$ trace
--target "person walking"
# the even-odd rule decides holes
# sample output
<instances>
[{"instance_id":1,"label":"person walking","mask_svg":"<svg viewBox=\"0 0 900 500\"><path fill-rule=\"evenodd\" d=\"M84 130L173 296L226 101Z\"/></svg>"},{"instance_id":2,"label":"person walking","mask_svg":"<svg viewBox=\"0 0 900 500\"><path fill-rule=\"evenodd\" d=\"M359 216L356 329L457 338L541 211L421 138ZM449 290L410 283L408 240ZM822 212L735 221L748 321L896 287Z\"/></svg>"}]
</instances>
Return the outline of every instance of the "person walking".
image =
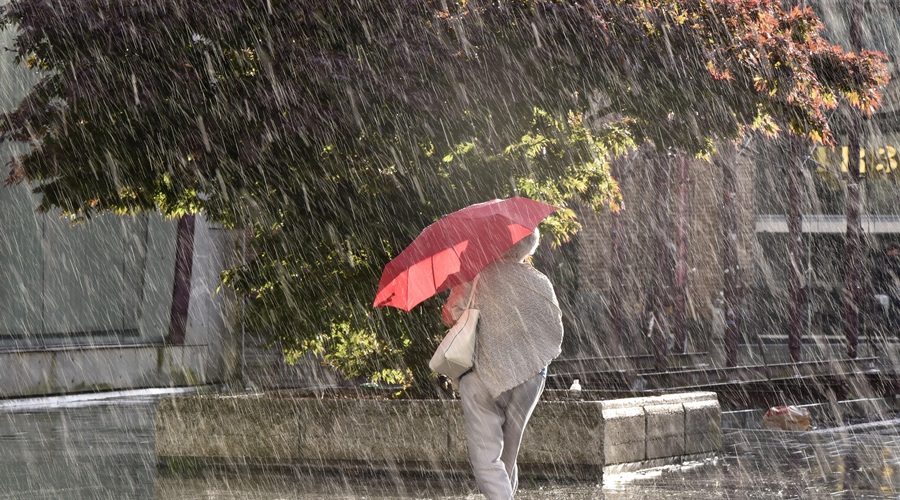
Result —
<instances>
[{"instance_id":1,"label":"person walking","mask_svg":"<svg viewBox=\"0 0 900 500\"><path fill-rule=\"evenodd\" d=\"M466 429L469 458L479 489L490 500L505 500L513 498L518 486L517 457L526 425L545 387L547 365L560 354L563 332L560 308L551 281L525 260L535 252L540 238L536 230L508 250L502 257L485 267L478 275L472 307L479 310L474 367L460 377L458 384ZM462 313L472 292L472 282L465 282L453 288L443 308L442 317L445 324L452 326Z\"/></svg>"}]
</instances>

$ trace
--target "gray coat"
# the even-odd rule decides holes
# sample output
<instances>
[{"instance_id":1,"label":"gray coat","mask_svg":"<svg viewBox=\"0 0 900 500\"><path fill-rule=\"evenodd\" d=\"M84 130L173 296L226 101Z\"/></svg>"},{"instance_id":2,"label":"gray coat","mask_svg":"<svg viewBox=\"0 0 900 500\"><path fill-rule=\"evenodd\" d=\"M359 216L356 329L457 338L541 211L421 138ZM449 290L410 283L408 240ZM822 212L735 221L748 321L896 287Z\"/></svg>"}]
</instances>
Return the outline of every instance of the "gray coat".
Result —
<instances>
[{"instance_id":1,"label":"gray coat","mask_svg":"<svg viewBox=\"0 0 900 500\"><path fill-rule=\"evenodd\" d=\"M529 264L520 261L519 256L508 256L491 264L480 273L476 289L473 307L480 311L476 341L475 370L495 398L532 377L560 354L563 334L560 308L550 280ZM470 281L454 288L444 307L444 321L455 321L465 308L472 285Z\"/></svg>"}]
</instances>

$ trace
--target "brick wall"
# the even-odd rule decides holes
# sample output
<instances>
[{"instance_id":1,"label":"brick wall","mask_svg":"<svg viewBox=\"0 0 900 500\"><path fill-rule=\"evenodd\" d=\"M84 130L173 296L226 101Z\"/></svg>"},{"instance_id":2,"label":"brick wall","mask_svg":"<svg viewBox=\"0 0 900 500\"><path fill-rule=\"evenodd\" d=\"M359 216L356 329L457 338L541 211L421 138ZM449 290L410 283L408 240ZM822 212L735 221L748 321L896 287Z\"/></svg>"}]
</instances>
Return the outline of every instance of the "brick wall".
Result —
<instances>
[{"instance_id":1,"label":"brick wall","mask_svg":"<svg viewBox=\"0 0 900 500\"><path fill-rule=\"evenodd\" d=\"M657 265L649 251L648 225L654 211L661 208L653 206L650 161L639 156L619 165L618 178L625 206L618 215L607 211L597 214L584 207L577 210L583 227L576 239L577 299L573 301L571 314L578 318L575 327L569 329L565 355L571 357L647 354L649 346L645 333L644 307L648 272ZM715 312L722 285L722 174L714 163L701 159L690 159L686 188L688 196L687 307L689 333L687 352L709 352L716 358L721 340L721 320ZM739 259L743 270L752 270L752 257L754 221L752 164L745 156L734 161L737 175L738 236ZM619 217L622 232L624 264L619 278L613 274L611 245L614 217ZM608 305L614 293L623 298L625 329L617 335L612 331ZM673 173L668 206L664 207L667 222L674 236L676 183Z\"/></svg>"}]
</instances>

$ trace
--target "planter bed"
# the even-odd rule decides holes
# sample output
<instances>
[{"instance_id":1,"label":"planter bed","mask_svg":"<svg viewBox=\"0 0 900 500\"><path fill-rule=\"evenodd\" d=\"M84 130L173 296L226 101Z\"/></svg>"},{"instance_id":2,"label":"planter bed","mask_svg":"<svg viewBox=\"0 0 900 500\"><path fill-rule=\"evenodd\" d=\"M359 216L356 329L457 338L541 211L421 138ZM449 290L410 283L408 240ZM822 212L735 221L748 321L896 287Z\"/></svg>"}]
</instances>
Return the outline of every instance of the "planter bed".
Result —
<instances>
[{"instance_id":1,"label":"planter bed","mask_svg":"<svg viewBox=\"0 0 900 500\"><path fill-rule=\"evenodd\" d=\"M327 468L357 467L374 470L403 470L429 472L468 472L465 436L459 400L411 400L294 398L281 394L173 397L160 401L156 422L157 456L161 467L190 463L267 466L294 465ZM721 449L721 412L715 392L691 392L649 397L596 401L542 401L537 407L525 435L518 462L524 475L554 478L601 478L604 470L631 470L707 457Z\"/></svg>"}]
</instances>

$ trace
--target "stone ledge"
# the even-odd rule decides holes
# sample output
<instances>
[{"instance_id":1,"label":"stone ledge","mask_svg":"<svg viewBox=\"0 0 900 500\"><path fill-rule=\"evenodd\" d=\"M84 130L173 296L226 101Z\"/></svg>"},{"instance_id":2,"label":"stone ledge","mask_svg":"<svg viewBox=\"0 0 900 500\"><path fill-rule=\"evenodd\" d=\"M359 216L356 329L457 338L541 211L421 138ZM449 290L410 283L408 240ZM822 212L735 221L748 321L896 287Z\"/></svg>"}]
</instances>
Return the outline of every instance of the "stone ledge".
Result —
<instances>
[{"instance_id":1,"label":"stone ledge","mask_svg":"<svg viewBox=\"0 0 900 500\"><path fill-rule=\"evenodd\" d=\"M645 413L643 406L624 406L607 408L606 402L600 402L603 407L602 416L605 425L604 440L604 464L639 462L644 460L646 456L646 443L647 429Z\"/></svg>"},{"instance_id":2,"label":"stone ledge","mask_svg":"<svg viewBox=\"0 0 900 500\"><path fill-rule=\"evenodd\" d=\"M173 397L160 402L157 413L157 455L162 465L171 460L208 459L238 463L299 463L323 467L344 463L365 463L374 468L438 471L468 470L466 444L459 401L407 400L303 399L266 395ZM717 453L721 446L720 410L715 393L689 393L663 396L602 401L543 401L537 406L524 438L518 463L525 474L547 477L601 477L605 466L620 465L678 461L689 455Z\"/></svg>"},{"instance_id":3,"label":"stone ledge","mask_svg":"<svg viewBox=\"0 0 900 500\"><path fill-rule=\"evenodd\" d=\"M648 404L644 406L646 422L646 460L651 460L661 458L684 455L685 429L685 413L683 404L678 403Z\"/></svg>"},{"instance_id":4,"label":"stone ledge","mask_svg":"<svg viewBox=\"0 0 900 500\"><path fill-rule=\"evenodd\" d=\"M209 345L186 345L182 346L137 344L129 345L86 347L74 346L43 350L9 351L0 352L0 398L11 398L137 389L159 387L175 387L205 385L215 383L223 379L224 373L217 363Z\"/></svg>"}]
</instances>

